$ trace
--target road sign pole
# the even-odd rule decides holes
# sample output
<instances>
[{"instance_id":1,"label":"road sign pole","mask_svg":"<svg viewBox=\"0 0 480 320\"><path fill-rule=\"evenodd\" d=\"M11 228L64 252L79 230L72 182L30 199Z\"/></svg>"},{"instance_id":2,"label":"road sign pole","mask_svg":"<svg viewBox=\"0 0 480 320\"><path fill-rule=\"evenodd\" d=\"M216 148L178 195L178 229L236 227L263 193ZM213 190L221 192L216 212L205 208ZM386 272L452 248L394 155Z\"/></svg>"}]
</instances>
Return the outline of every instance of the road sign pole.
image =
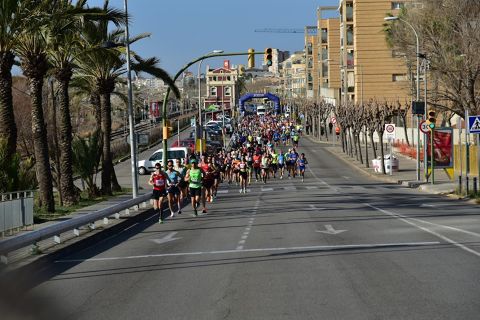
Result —
<instances>
[{"instance_id":1,"label":"road sign pole","mask_svg":"<svg viewBox=\"0 0 480 320\"><path fill-rule=\"evenodd\" d=\"M466 125L465 136L465 141L466 147L465 145L466 161L465 179L466 187L466 193L468 196L469 192L469 184L470 164L470 153L469 132L469 113L467 109L465 109L465 121Z\"/></svg>"},{"instance_id":2,"label":"road sign pole","mask_svg":"<svg viewBox=\"0 0 480 320\"><path fill-rule=\"evenodd\" d=\"M417 115L417 150L416 154L417 158L416 169L416 175L417 181L420 181L420 130L419 125L420 127L420 119L421 117ZM425 159L424 160L425 162Z\"/></svg>"},{"instance_id":3,"label":"road sign pole","mask_svg":"<svg viewBox=\"0 0 480 320\"><path fill-rule=\"evenodd\" d=\"M434 133L435 131L432 127L430 140L431 148L431 184L434 185L435 181L434 169L435 167L434 162L435 164L434 153ZM425 147L426 149L426 146Z\"/></svg>"}]
</instances>

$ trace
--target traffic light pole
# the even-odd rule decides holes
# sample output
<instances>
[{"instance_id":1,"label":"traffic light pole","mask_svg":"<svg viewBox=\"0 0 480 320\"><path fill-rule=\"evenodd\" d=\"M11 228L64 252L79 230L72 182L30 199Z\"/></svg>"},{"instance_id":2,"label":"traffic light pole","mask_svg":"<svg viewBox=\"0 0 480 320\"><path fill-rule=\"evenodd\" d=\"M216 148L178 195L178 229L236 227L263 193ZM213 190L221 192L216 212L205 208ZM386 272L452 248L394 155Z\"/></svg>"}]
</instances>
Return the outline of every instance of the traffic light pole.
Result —
<instances>
[{"instance_id":1,"label":"traffic light pole","mask_svg":"<svg viewBox=\"0 0 480 320\"><path fill-rule=\"evenodd\" d=\"M434 134L435 130L433 127L431 130L430 136L431 154L431 184L434 185L435 181L435 177L434 170L435 166L434 149Z\"/></svg>"}]
</instances>

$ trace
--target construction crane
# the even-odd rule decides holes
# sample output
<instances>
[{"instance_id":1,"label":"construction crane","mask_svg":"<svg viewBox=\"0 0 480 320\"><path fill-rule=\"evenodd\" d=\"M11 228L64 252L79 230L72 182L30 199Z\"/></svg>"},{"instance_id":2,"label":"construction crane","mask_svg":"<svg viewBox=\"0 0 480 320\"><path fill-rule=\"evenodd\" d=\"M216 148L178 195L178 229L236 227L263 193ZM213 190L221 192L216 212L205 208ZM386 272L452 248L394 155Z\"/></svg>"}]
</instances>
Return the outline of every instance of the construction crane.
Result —
<instances>
[{"instance_id":1,"label":"construction crane","mask_svg":"<svg viewBox=\"0 0 480 320\"><path fill-rule=\"evenodd\" d=\"M255 29L254 32L261 33L293 33L304 34L306 30L307 34L317 34L317 27L315 26L308 26L304 28L271 28Z\"/></svg>"}]
</instances>

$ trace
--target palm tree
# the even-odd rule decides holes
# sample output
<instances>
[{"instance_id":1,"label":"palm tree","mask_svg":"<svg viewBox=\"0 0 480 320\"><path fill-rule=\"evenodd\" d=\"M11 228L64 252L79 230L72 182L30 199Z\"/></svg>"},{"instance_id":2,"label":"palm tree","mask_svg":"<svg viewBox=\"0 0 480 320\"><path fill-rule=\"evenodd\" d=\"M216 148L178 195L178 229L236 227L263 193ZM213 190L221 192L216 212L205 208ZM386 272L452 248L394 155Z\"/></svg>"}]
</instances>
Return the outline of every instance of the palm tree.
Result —
<instances>
[{"instance_id":1,"label":"palm tree","mask_svg":"<svg viewBox=\"0 0 480 320\"><path fill-rule=\"evenodd\" d=\"M31 17L37 4L32 1L2 0L0 3L0 137L7 140L7 152L6 157L11 160L16 151L16 146L17 132L13 109L12 86L12 76L11 71L15 61L15 57L14 50L19 36L28 26L31 22Z\"/></svg>"},{"instance_id":2,"label":"palm tree","mask_svg":"<svg viewBox=\"0 0 480 320\"><path fill-rule=\"evenodd\" d=\"M69 87L75 66L74 62L76 58L81 52L81 42L82 40L80 30L85 26L85 19L100 19L108 21L113 21L117 24L124 19L124 15L120 12L112 9L105 9L96 8L88 9L83 7L86 5L86 0L80 0L73 7L70 0L63 0L52 3L51 13L52 11L52 18L48 26L49 36L48 49L49 60L52 66L52 72L58 84L59 93L58 100L60 115L59 140L60 152L60 186L64 204L69 205L74 204L79 200L73 182L72 157L72 128L70 116L70 110Z\"/></svg>"},{"instance_id":3,"label":"palm tree","mask_svg":"<svg viewBox=\"0 0 480 320\"><path fill-rule=\"evenodd\" d=\"M84 52L79 58L77 62L78 68L78 77L88 79L87 82L92 85L92 92L100 97L101 115L103 139L102 184L102 193L107 194L112 194L112 175L114 171L110 147L111 133L111 96L115 89L115 85L126 72L124 52L124 48L120 47L114 48L101 48L101 46L107 43L124 43L123 30L118 29L108 33L108 23L102 22L95 24L95 28L91 28L85 33L84 38L89 40L91 44L92 50ZM158 67L158 59L152 58L144 60L137 55L133 54L132 69L138 72L142 71L158 77L171 87L173 92L179 97L180 93L168 73ZM148 35L140 35L129 40L132 43L139 40Z\"/></svg>"},{"instance_id":4,"label":"palm tree","mask_svg":"<svg viewBox=\"0 0 480 320\"><path fill-rule=\"evenodd\" d=\"M27 78L31 94L32 110L32 129L34 144L34 151L36 163L36 169L37 179L39 183L39 205L44 208L49 212L54 212L54 205L53 186L51 169L49 161L49 155L47 137L47 133L43 110L43 98L42 93L44 80L49 68L46 50L46 37L45 28L41 25L34 29L26 29L18 38L18 43L14 49L16 54L20 57L23 73Z\"/></svg>"}]
</instances>

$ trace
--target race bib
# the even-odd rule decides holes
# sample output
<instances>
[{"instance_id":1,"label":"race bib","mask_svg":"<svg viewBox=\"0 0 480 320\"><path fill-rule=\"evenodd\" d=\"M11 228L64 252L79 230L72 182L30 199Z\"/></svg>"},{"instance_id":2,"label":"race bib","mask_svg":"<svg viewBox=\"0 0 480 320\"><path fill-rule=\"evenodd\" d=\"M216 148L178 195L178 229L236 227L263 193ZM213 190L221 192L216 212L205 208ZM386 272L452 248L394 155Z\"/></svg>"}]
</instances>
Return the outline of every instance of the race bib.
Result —
<instances>
[{"instance_id":1,"label":"race bib","mask_svg":"<svg viewBox=\"0 0 480 320\"><path fill-rule=\"evenodd\" d=\"M164 186L165 184L165 180L161 179L157 179L155 182L155 186L160 187Z\"/></svg>"}]
</instances>

